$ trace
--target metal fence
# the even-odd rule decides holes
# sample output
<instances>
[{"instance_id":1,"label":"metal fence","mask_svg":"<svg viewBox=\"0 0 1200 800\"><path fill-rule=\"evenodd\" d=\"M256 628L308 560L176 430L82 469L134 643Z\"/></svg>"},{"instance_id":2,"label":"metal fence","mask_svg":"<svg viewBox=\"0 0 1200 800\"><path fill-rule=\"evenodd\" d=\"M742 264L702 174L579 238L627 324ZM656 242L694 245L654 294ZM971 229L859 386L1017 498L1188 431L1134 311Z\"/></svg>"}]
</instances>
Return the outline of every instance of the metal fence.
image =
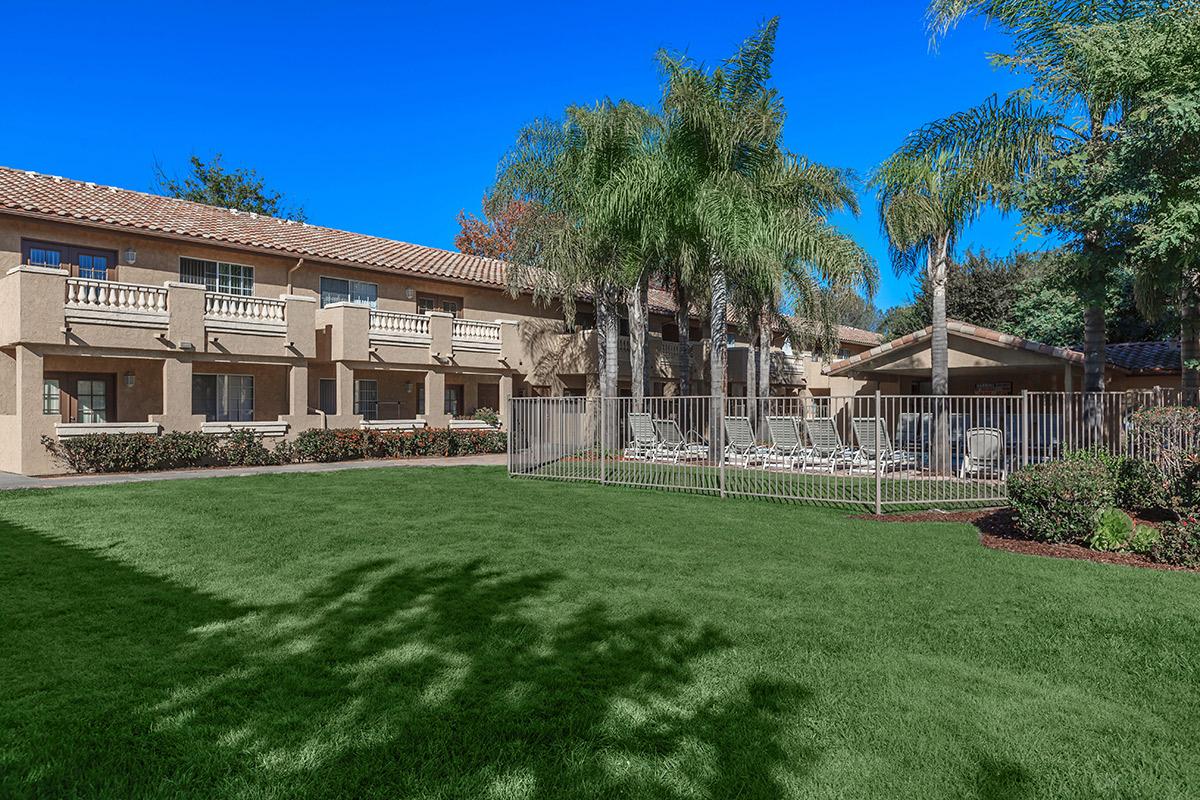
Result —
<instances>
[{"instance_id":1,"label":"metal fence","mask_svg":"<svg viewBox=\"0 0 1200 800\"><path fill-rule=\"evenodd\" d=\"M876 394L832 397L777 397L748 402L745 398L708 396L633 398L562 397L510 398L508 469L512 476L595 482L732 496L746 496L883 510L996 505L1005 502L1007 473L1024 465L1062 458L1067 452L1085 448L1155 459L1165 443L1137 431L1132 423L1137 410L1180 405L1179 392L1161 390L1112 393L1026 393L1008 396L905 396Z\"/></svg>"}]
</instances>

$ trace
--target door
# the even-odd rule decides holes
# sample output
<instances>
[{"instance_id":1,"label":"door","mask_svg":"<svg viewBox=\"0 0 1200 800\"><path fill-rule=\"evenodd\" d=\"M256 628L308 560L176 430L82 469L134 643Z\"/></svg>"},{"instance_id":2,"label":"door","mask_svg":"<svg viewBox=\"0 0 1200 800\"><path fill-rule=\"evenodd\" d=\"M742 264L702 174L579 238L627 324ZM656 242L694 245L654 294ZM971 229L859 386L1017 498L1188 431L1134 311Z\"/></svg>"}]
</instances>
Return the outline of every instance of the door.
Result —
<instances>
[{"instance_id":1,"label":"door","mask_svg":"<svg viewBox=\"0 0 1200 800\"><path fill-rule=\"evenodd\" d=\"M464 407L464 386L460 384L456 385L447 384L445 387L445 398L444 413L452 417L462 416L465 412Z\"/></svg>"},{"instance_id":2,"label":"door","mask_svg":"<svg viewBox=\"0 0 1200 800\"><path fill-rule=\"evenodd\" d=\"M494 411L500 411L499 384L478 384L478 407L491 409Z\"/></svg>"},{"instance_id":3,"label":"door","mask_svg":"<svg viewBox=\"0 0 1200 800\"><path fill-rule=\"evenodd\" d=\"M319 410L328 415L336 415L337 411L337 387L335 379L321 379L319 382Z\"/></svg>"},{"instance_id":4,"label":"door","mask_svg":"<svg viewBox=\"0 0 1200 800\"><path fill-rule=\"evenodd\" d=\"M62 422L69 423L102 423L117 421L115 397L115 376L103 374L46 373L45 384L48 388L57 383L58 406ZM44 391L43 411L53 409L53 404L47 402L48 392Z\"/></svg>"}]
</instances>

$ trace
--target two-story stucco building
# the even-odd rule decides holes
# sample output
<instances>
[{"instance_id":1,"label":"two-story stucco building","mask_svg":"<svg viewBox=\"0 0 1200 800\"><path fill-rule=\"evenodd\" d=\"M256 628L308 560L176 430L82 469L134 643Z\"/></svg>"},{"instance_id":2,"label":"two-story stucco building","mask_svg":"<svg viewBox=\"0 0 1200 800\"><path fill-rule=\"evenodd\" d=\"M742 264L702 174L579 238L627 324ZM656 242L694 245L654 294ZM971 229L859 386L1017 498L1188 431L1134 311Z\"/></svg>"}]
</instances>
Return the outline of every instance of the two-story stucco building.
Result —
<instances>
[{"instance_id":1,"label":"two-story stucco building","mask_svg":"<svg viewBox=\"0 0 1200 800\"><path fill-rule=\"evenodd\" d=\"M587 325L587 304L581 304L582 325L569 332L558 308L536 305L528 295L510 295L502 261L19 170L0 168L0 470L37 474L56 471L41 440L84 433L251 428L269 436L290 436L310 427L445 425L484 406L503 412L505 397L531 394L582 394L598 388L595 334ZM676 312L668 292L652 291L649 355L652 393L674 393L682 359L691 360L693 393L705 393L706 330L693 318L690 353L679 346ZM810 376L825 390L854 391L866 381L822 376L819 362L779 350L772 358L772 391L783 394L803 391ZM746 347L736 342L730 357L729 390L744 392ZM879 343L875 334L846 328L840 354L859 353ZM628 385L628 356L622 356L622 376Z\"/></svg>"}]
</instances>

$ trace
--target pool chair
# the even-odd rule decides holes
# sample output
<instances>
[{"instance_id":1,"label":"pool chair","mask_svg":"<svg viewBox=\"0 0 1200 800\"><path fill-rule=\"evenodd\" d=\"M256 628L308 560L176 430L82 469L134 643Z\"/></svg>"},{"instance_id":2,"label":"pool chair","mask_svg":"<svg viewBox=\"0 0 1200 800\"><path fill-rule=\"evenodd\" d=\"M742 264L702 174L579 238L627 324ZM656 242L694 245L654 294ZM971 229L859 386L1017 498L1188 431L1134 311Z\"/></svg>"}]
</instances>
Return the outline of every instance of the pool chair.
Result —
<instances>
[{"instance_id":1,"label":"pool chair","mask_svg":"<svg viewBox=\"0 0 1200 800\"><path fill-rule=\"evenodd\" d=\"M659 454L661 447L661 443L658 437L650 414L641 412L629 412L628 417L631 437L625 448L624 454L626 458L637 460L651 460Z\"/></svg>"},{"instance_id":2,"label":"pool chair","mask_svg":"<svg viewBox=\"0 0 1200 800\"><path fill-rule=\"evenodd\" d=\"M893 447L885 426L877 423L874 417L852 419L852 427L859 446L854 465L872 469L878 464L885 469L897 469L916 465L916 458L910 452L897 450Z\"/></svg>"},{"instance_id":3,"label":"pool chair","mask_svg":"<svg viewBox=\"0 0 1200 800\"><path fill-rule=\"evenodd\" d=\"M682 432L677 421L673 419L661 419L655 418L653 423L659 442L658 454L665 459L676 461L705 459L708 455L709 445L701 436L694 431L689 430L686 436Z\"/></svg>"},{"instance_id":4,"label":"pool chair","mask_svg":"<svg viewBox=\"0 0 1200 800\"><path fill-rule=\"evenodd\" d=\"M761 458L761 449L755 439L753 429L748 416L725 416L724 421L725 439L726 443L724 451L726 462L739 466L749 466Z\"/></svg>"},{"instance_id":5,"label":"pool chair","mask_svg":"<svg viewBox=\"0 0 1200 800\"><path fill-rule=\"evenodd\" d=\"M780 416L766 416L766 420L773 444L761 452L765 466L773 466L793 468L802 463L804 447L800 437L796 418Z\"/></svg>"},{"instance_id":6,"label":"pool chair","mask_svg":"<svg viewBox=\"0 0 1200 800\"><path fill-rule=\"evenodd\" d=\"M965 437L965 454L962 460L959 471L960 477L979 476L1002 480L1007 476L1004 436L1004 432L1000 428L986 427L968 428Z\"/></svg>"},{"instance_id":7,"label":"pool chair","mask_svg":"<svg viewBox=\"0 0 1200 800\"><path fill-rule=\"evenodd\" d=\"M849 466L854 463L855 451L843 443L832 417L815 417L802 420L808 446L803 450L800 466L802 470L815 466L833 473L838 466Z\"/></svg>"}]
</instances>

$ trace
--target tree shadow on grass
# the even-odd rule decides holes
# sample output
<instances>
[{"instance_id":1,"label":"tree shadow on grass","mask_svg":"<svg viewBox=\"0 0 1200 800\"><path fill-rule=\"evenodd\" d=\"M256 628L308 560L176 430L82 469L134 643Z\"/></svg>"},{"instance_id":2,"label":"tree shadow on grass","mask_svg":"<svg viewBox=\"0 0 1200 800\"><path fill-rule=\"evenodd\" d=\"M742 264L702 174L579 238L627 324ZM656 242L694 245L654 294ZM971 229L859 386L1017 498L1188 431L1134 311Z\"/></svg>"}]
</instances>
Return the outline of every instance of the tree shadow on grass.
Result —
<instances>
[{"instance_id":1,"label":"tree shadow on grass","mask_svg":"<svg viewBox=\"0 0 1200 800\"><path fill-rule=\"evenodd\" d=\"M818 753L784 745L783 726L798 707L813 700L805 687L761 675L738 681L705 668L704 659L733 644L717 629L654 610L620 616L602 603L567 607L554 603L555 572L505 573L476 560L408 568L379 560L344 570L296 602L260 608L238 607L21 528L0 524L0 578L10 595L2 603L26 629L7 642L24 653L7 667L0 711L4 788L18 794L204 795L274 797L783 797L785 783L810 771Z\"/></svg>"}]
</instances>

